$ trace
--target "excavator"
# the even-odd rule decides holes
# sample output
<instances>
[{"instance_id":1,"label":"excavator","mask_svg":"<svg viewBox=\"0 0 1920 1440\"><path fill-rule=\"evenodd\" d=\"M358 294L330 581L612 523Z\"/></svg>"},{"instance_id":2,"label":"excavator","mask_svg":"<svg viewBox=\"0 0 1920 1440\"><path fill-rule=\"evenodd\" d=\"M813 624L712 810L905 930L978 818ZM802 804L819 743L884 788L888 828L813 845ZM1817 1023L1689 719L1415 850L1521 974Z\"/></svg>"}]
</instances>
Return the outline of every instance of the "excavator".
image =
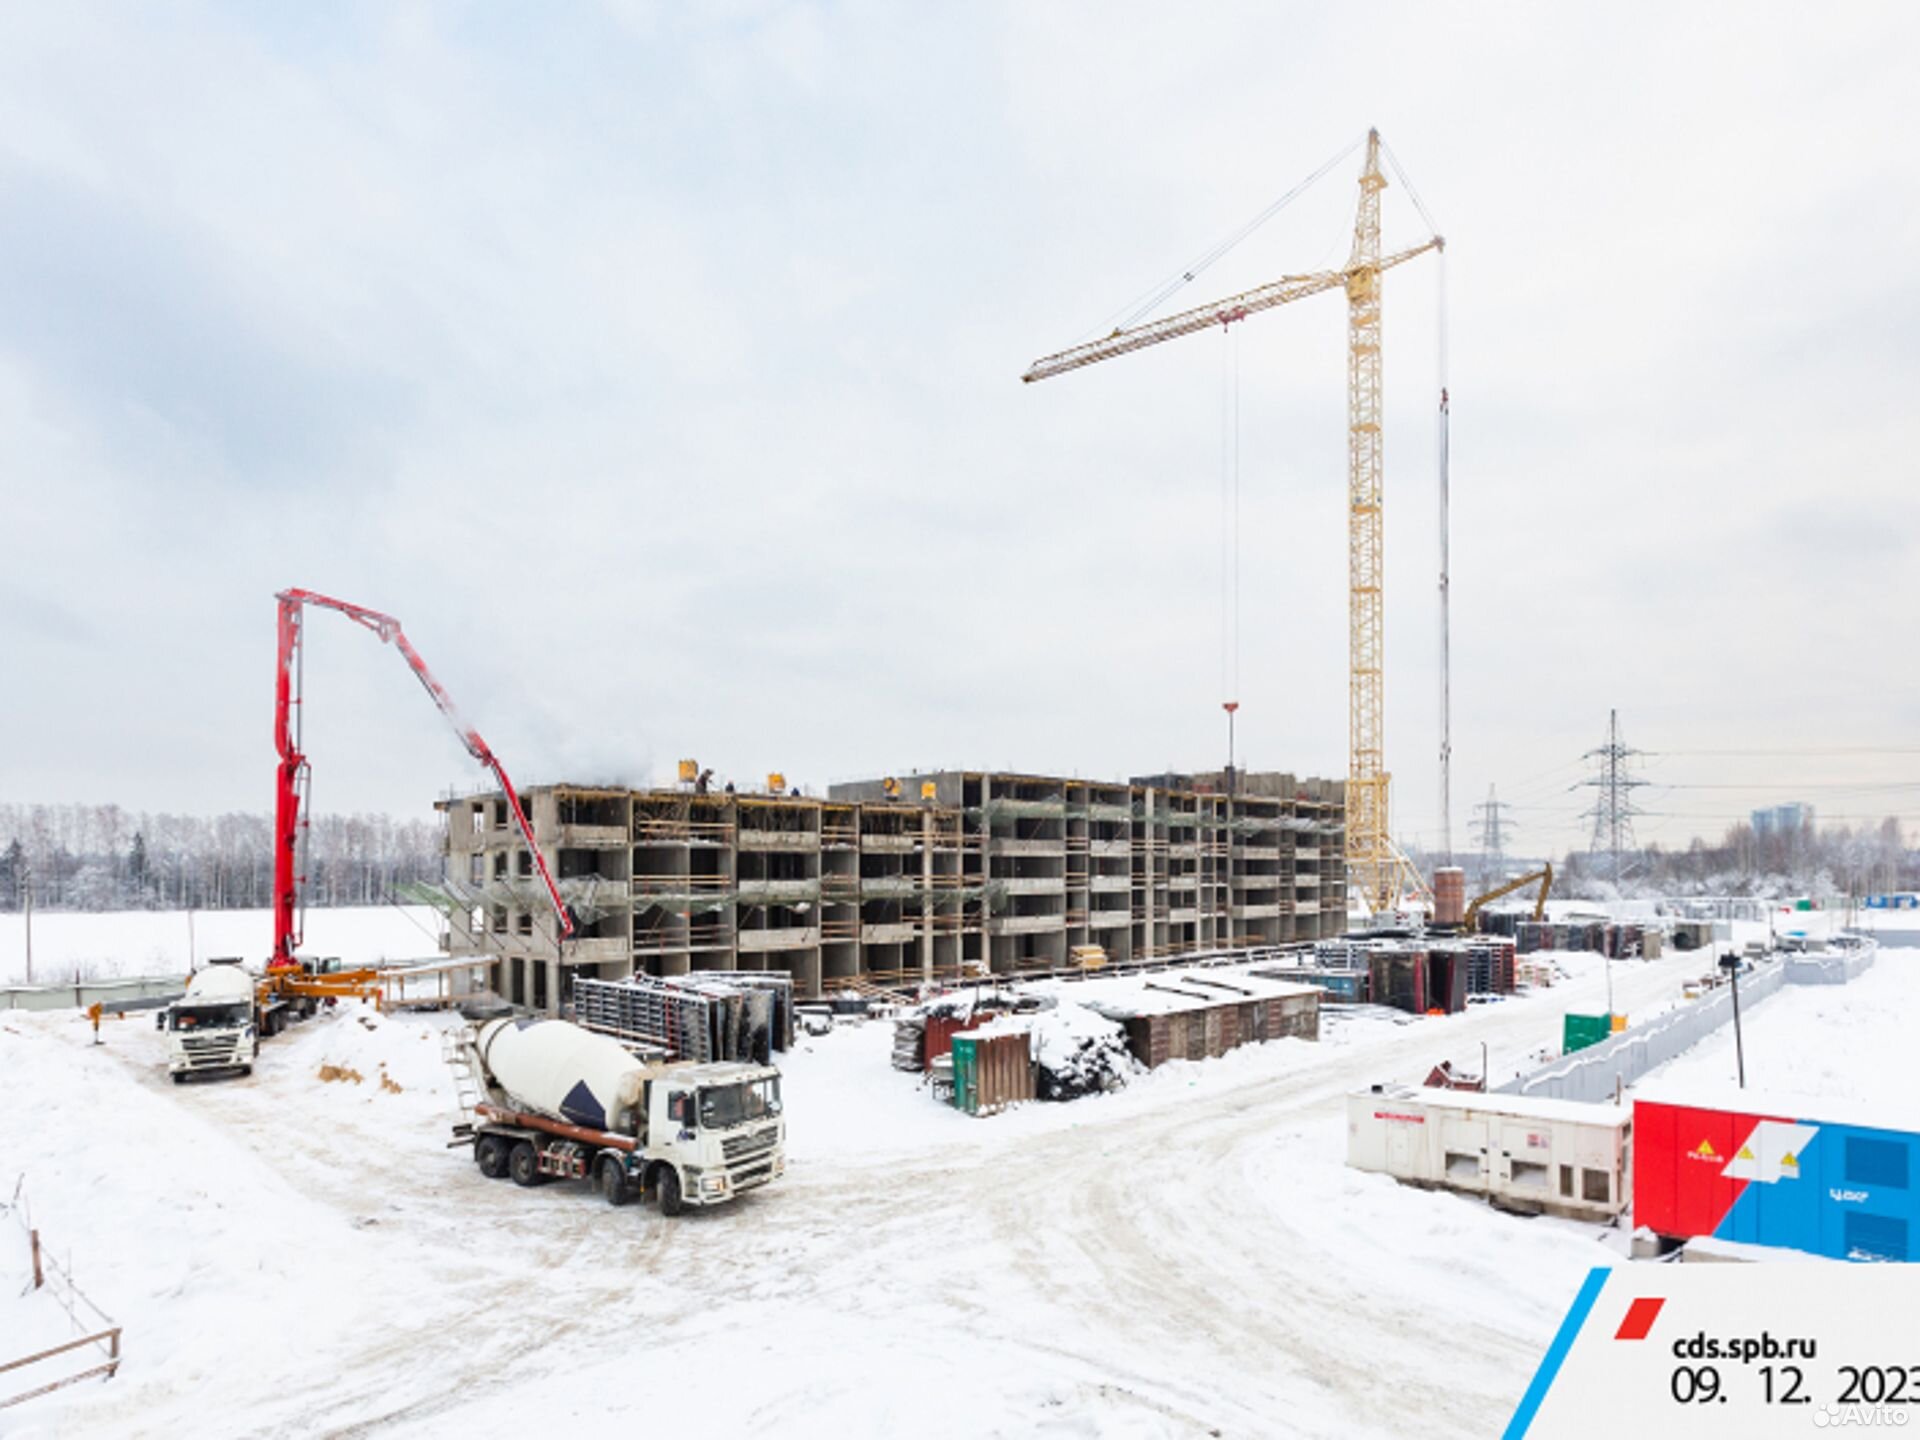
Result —
<instances>
[{"instance_id":1,"label":"excavator","mask_svg":"<svg viewBox=\"0 0 1920 1440\"><path fill-rule=\"evenodd\" d=\"M291 589L278 593L278 651L274 740L278 756L275 793L272 951L263 976L253 984L253 1005L247 1006L238 963L219 963L195 981L208 995L189 993L158 1017L161 1028L171 1031L169 1067L177 1081L194 1071L248 1072L259 1040L277 1033L291 1019L312 1014L319 1005L353 997L383 1002L380 972L372 968L334 969L299 954L303 938L304 844L311 769L302 747L304 613L310 606L339 612L396 648L459 736L468 753L494 775L555 914L559 941L573 936L577 926L537 844L517 793L497 756L460 713L393 616L309 590Z\"/></svg>"},{"instance_id":2,"label":"excavator","mask_svg":"<svg viewBox=\"0 0 1920 1440\"><path fill-rule=\"evenodd\" d=\"M1541 869L1508 881L1473 899L1465 909L1461 928L1464 933L1475 934L1479 912L1488 904L1535 882L1539 882L1539 891L1532 919L1537 922L1544 918L1546 903L1553 880L1553 867L1549 861Z\"/></svg>"}]
</instances>

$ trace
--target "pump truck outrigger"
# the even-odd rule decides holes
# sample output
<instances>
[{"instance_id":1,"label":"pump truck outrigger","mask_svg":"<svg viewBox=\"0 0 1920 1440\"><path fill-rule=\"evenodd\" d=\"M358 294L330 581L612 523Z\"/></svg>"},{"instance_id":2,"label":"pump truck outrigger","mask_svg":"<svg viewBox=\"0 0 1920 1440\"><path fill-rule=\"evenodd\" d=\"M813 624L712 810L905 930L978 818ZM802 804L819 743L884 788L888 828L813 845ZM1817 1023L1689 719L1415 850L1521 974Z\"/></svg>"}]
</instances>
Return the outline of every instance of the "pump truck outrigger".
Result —
<instances>
[{"instance_id":1,"label":"pump truck outrigger","mask_svg":"<svg viewBox=\"0 0 1920 1440\"><path fill-rule=\"evenodd\" d=\"M650 1193L665 1216L677 1215L683 1207L721 1205L784 1174L784 1136L779 1071L771 1066L738 1062L642 1062L610 1038L560 1020L503 1017L459 1036L453 1056L457 1070L471 1076L477 1091L470 1121L456 1125L451 1146L470 1145L481 1173L529 1187L553 1178L587 1179L610 1204L619 1206Z\"/></svg>"}]
</instances>

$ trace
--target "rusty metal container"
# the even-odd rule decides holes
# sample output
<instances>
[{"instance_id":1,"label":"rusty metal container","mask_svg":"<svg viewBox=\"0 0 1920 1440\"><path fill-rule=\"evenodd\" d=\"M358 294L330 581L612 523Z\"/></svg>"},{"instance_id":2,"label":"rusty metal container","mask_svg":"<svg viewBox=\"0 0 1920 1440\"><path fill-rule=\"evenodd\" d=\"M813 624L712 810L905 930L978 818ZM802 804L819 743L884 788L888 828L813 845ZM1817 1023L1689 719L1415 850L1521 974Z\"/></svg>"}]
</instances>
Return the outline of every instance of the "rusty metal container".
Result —
<instances>
[{"instance_id":1,"label":"rusty metal container","mask_svg":"<svg viewBox=\"0 0 1920 1440\"><path fill-rule=\"evenodd\" d=\"M1036 1089L1030 1037L1025 1031L993 1034L963 1033L952 1037L955 1107L973 1115L991 1115L1018 1103L1035 1099Z\"/></svg>"}]
</instances>

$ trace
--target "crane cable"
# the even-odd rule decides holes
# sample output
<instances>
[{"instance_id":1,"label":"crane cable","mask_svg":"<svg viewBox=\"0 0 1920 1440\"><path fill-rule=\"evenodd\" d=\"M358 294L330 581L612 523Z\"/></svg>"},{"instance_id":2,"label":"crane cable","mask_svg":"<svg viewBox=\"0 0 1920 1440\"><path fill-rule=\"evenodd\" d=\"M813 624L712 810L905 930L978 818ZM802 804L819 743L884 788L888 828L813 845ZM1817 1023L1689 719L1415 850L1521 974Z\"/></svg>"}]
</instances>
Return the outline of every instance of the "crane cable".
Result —
<instances>
[{"instance_id":1,"label":"crane cable","mask_svg":"<svg viewBox=\"0 0 1920 1440\"><path fill-rule=\"evenodd\" d=\"M1437 438L1440 570L1438 583L1440 646L1440 742L1438 751L1441 847L1449 864L1452 859L1451 800L1450 531L1450 399L1448 353L1447 252L1443 243L1438 250L1437 305ZM1431 236L1440 239L1440 229L1385 138L1379 144L1388 164Z\"/></svg>"},{"instance_id":2,"label":"crane cable","mask_svg":"<svg viewBox=\"0 0 1920 1440\"><path fill-rule=\"evenodd\" d=\"M1220 514L1220 679L1223 701L1237 705L1239 699L1241 634L1240 609L1240 358L1238 332L1231 327L1223 327L1222 372Z\"/></svg>"},{"instance_id":3,"label":"crane cable","mask_svg":"<svg viewBox=\"0 0 1920 1440\"><path fill-rule=\"evenodd\" d=\"M1179 289L1195 280L1356 151L1366 138L1364 134L1356 138L1330 159L1239 228L1184 267L1174 276L1156 285L1082 336L1082 340L1114 330L1129 328L1162 304Z\"/></svg>"}]
</instances>

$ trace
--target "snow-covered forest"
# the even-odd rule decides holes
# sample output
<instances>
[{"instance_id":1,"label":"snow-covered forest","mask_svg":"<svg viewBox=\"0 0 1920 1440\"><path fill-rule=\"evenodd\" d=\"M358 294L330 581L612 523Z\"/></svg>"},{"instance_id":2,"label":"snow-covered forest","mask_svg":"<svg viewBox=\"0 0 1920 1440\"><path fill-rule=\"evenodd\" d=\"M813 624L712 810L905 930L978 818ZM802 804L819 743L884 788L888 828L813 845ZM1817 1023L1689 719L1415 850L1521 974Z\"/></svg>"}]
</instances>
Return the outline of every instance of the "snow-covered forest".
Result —
<instances>
[{"instance_id":1,"label":"snow-covered forest","mask_svg":"<svg viewBox=\"0 0 1920 1440\"><path fill-rule=\"evenodd\" d=\"M1909 848L1898 817L1889 817L1877 824L1803 827L1759 833L1746 821L1729 826L1718 842L1697 837L1678 847L1652 842L1623 851L1619 887L1613 886L1612 856L1579 849L1555 858L1557 898L1648 897L1666 895L1721 895L1771 897L1798 895L1863 895L1920 889L1920 851ZM1488 884L1536 866L1540 862L1523 854L1492 857L1475 850L1455 851L1455 858L1479 884ZM1426 868L1446 862L1429 851L1409 852Z\"/></svg>"},{"instance_id":2,"label":"snow-covered forest","mask_svg":"<svg viewBox=\"0 0 1920 1440\"><path fill-rule=\"evenodd\" d=\"M232 813L213 817L127 811L116 805L28 805L0 803L0 910L18 910L30 889L35 908L98 911L150 908L232 909L265 907L271 903L271 819L263 814ZM438 878L441 870L439 825L428 819L399 821L382 814L316 816L309 837L306 900L312 906L368 905L386 902L397 883Z\"/></svg>"}]
</instances>

